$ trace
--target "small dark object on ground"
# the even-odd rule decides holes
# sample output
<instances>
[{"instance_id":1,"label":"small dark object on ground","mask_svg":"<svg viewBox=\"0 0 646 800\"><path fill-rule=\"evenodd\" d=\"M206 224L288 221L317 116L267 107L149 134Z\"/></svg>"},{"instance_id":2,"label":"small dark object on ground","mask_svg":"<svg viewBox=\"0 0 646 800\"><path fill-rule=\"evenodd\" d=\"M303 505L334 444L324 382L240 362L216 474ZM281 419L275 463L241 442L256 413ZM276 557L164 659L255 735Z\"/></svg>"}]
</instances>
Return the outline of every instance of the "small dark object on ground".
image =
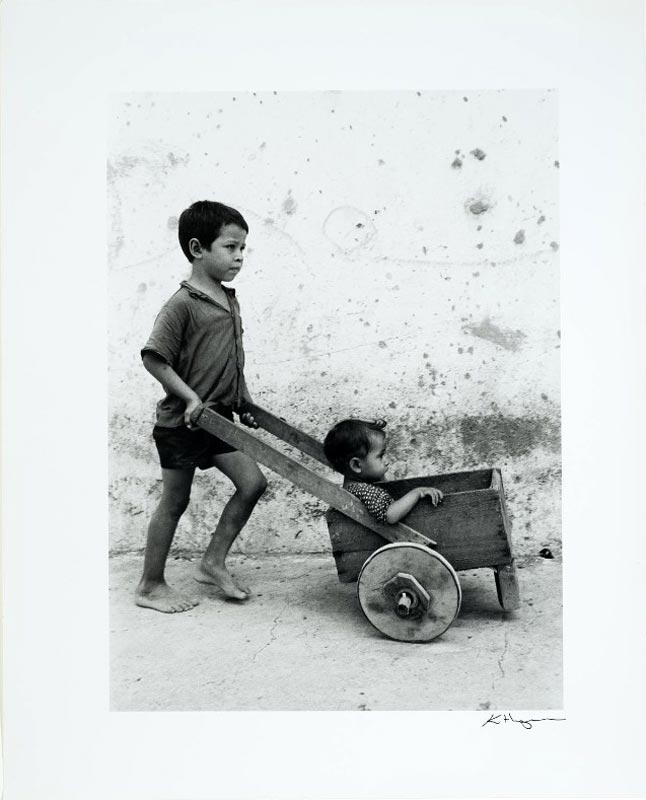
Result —
<instances>
[{"instance_id":1,"label":"small dark object on ground","mask_svg":"<svg viewBox=\"0 0 646 800\"><path fill-rule=\"evenodd\" d=\"M554 557L551 551L547 548L543 548L539 553L539 556L546 559L553 559Z\"/></svg>"},{"instance_id":2,"label":"small dark object on ground","mask_svg":"<svg viewBox=\"0 0 646 800\"><path fill-rule=\"evenodd\" d=\"M469 204L469 210L475 215L480 214L488 210L490 206L487 200L480 199Z\"/></svg>"}]
</instances>

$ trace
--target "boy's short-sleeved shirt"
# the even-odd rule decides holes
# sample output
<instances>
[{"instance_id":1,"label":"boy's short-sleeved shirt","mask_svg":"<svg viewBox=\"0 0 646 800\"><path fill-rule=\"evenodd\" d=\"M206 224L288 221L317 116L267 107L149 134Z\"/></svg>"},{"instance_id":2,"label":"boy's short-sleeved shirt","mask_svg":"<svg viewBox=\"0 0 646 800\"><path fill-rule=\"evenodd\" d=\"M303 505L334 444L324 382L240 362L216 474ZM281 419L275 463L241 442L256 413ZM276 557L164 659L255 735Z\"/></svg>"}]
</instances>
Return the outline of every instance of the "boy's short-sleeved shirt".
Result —
<instances>
[{"instance_id":1,"label":"boy's short-sleeved shirt","mask_svg":"<svg viewBox=\"0 0 646 800\"><path fill-rule=\"evenodd\" d=\"M222 286L229 304L226 308L184 280L179 289L165 304L157 316L150 336L140 354L152 353L170 365L182 380L195 391L204 403L235 407L249 397L244 378L244 354L242 342L243 331L239 307L234 289ZM177 427L184 424L185 401L175 395L168 393L157 405L157 425L164 427Z\"/></svg>"},{"instance_id":2,"label":"boy's short-sleeved shirt","mask_svg":"<svg viewBox=\"0 0 646 800\"><path fill-rule=\"evenodd\" d=\"M376 485L364 482L346 480L343 485L343 488L358 498L363 504L371 515L379 522L388 524L386 513L389 507L394 501L392 496L384 489Z\"/></svg>"}]
</instances>

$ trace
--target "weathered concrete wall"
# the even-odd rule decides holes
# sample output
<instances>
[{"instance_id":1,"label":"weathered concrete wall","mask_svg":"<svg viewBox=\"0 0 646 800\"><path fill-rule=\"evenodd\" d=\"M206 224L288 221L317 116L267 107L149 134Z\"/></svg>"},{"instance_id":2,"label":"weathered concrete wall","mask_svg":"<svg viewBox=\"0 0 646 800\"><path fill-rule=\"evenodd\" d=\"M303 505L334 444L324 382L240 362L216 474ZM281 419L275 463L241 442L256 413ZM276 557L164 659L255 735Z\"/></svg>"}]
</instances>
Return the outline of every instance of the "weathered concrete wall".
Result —
<instances>
[{"instance_id":1,"label":"weathered concrete wall","mask_svg":"<svg viewBox=\"0 0 646 800\"><path fill-rule=\"evenodd\" d=\"M110 300L111 545L117 551L142 548L148 517L160 493L159 469L150 432L160 388L141 366L139 352L159 308L189 271L176 240L177 214L195 199L217 199L240 209L250 225L246 266L236 282L244 317L248 381L256 401L318 437L344 416L386 417L390 436L390 476L418 475L495 465L503 469L519 554L559 545L560 533L558 174L556 94L549 91L410 93L264 93L132 95L114 100L108 168ZM321 504L272 474L270 488L236 546L245 551L315 551L329 548ZM202 550L230 488L213 470L197 476L192 501L175 541L178 550Z\"/></svg>"}]
</instances>

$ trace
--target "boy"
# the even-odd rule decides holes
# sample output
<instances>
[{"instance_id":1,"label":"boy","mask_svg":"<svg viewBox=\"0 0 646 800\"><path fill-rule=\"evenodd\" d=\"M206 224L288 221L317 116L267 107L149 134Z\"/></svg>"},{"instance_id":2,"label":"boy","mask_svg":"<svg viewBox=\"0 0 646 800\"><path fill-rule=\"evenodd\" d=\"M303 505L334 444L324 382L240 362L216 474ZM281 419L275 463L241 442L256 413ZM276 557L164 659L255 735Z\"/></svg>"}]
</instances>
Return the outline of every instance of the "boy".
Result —
<instances>
[{"instance_id":1,"label":"boy","mask_svg":"<svg viewBox=\"0 0 646 800\"><path fill-rule=\"evenodd\" d=\"M443 498L442 492L432 487L417 487L395 501L386 490L374 484L384 479L386 468L384 461L386 449L386 437L383 429L387 423L382 419L374 422L352 419L348 419L340 422L331 429L324 441L324 450L326 457L332 466L345 477L343 487L347 491L359 498L372 516L382 523L393 524L404 518L414 507L422 497L430 497L432 503L435 507Z\"/></svg>"},{"instance_id":2,"label":"boy","mask_svg":"<svg viewBox=\"0 0 646 800\"><path fill-rule=\"evenodd\" d=\"M250 400L243 373L244 359L240 313L234 289L223 286L224 282L232 281L242 267L248 226L239 211L209 200L193 204L180 215L178 230L180 246L192 266L192 274L163 307L156 319L149 339L141 352L144 366L164 387L166 395L157 405L157 420L153 433L162 468L162 496L149 524L142 577L136 591L135 601L138 605L168 613L185 611L197 605L197 601L173 590L164 579L165 564L178 523L188 505L195 469L217 468L233 482L236 491L226 504L195 576L196 581L218 586L229 599L248 600L250 590L237 584L225 565L227 553L249 517L267 485L266 479L254 460L192 424L190 415L202 403L211 405L231 420L243 401ZM242 413L239 419L249 427L259 427L250 413Z\"/></svg>"}]
</instances>

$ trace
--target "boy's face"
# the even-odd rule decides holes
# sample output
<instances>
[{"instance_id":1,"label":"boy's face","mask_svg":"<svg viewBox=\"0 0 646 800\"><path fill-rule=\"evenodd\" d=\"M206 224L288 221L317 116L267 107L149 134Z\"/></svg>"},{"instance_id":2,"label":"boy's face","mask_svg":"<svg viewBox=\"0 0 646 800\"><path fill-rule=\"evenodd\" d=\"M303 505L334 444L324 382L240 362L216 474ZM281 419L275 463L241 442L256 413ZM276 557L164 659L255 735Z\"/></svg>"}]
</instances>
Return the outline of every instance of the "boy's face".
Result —
<instances>
[{"instance_id":1,"label":"boy's face","mask_svg":"<svg viewBox=\"0 0 646 800\"><path fill-rule=\"evenodd\" d=\"M353 469L356 474L363 479L370 482L383 480L386 470L385 456L386 450L386 437L381 433L376 432L370 435L371 445L370 449L364 458L357 458L359 470Z\"/></svg>"},{"instance_id":2,"label":"boy's face","mask_svg":"<svg viewBox=\"0 0 646 800\"><path fill-rule=\"evenodd\" d=\"M199 262L206 275L217 282L230 281L234 279L243 266L243 255L246 245L247 232L235 224L224 225L218 237L214 240L209 248L200 248L195 255L195 262Z\"/></svg>"}]
</instances>

